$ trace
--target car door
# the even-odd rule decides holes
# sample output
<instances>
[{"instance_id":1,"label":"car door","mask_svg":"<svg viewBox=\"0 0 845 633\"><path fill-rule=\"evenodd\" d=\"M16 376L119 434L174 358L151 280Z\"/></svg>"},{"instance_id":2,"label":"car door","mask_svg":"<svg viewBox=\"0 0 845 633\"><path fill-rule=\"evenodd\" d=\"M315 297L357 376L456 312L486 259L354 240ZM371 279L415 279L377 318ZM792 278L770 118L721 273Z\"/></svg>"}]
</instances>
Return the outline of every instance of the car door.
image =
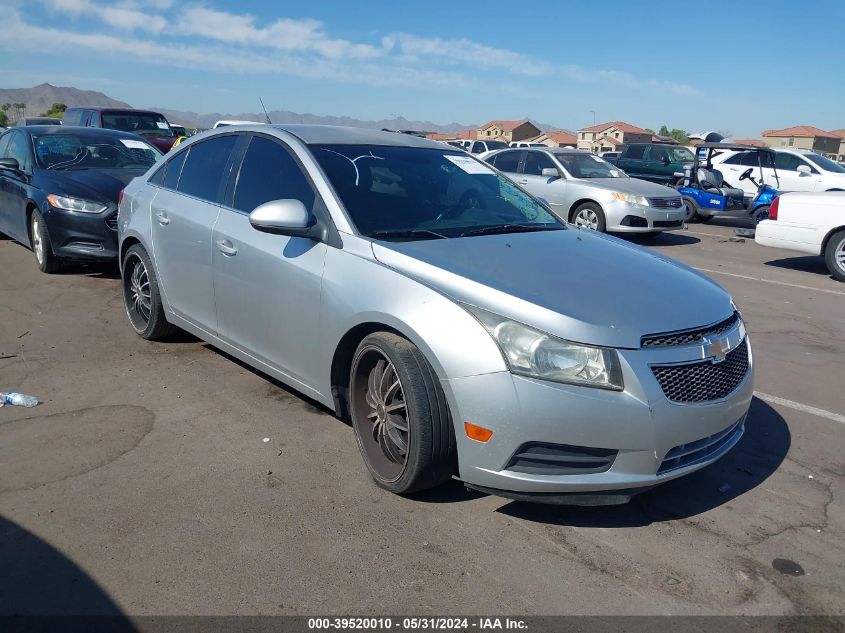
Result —
<instances>
[{"instance_id":1,"label":"car door","mask_svg":"<svg viewBox=\"0 0 845 633\"><path fill-rule=\"evenodd\" d=\"M28 198L27 194L33 167L33 160L29 135L20 131L14 131L4 135L4 139L8 137L2 157L17 159L21 171L0 170L0 231L26 245L30 244L26 213Z\"/></svg>"},{"instance_id":2,"label":"car door","mask_svg":"<svg viewBox=\"0 0 845 633\"><path fill-rule=\"evenodd\" d=\"M545 199L553 207L562 207L565 201L566 189L566 183L561 171L551 158L544 151L534 151L528 150L525 154L521 170L517 182L535 196ZM559 177L542 176L542 169L555 169Z\"/></svg>"},{"instance_id":3,"label":"car door","mask_svg":"<svg viewBox=\"0 0 845 633\"><path fill-rule=\"evenodd\" d=\"M647 146L643 145L632 145L624 149L617 164L625 173L632 177L640 178L644 177L643 166L646 159L645 154Z\"/></svg>"},{"instance_id":4,"label":"car door","mask_svg":"<svg viewBox=\"0 0 845 633\"><path fill-rule=\"evenodd\" d=\"M219 202L222 195L238 136L228 134L214 137L191 145L168 162L165 184L154 197L150 206L151 212L152 242L160 286L174 313L210 333L218 331L213 291L212 250L212 230L220 209Z\"/></svg>"},{"instance_id":5,"label":"car door","mask_svg":"<svg viewBox=\"0 0 845 633\"><path fill-rule=\"evenodd\" d=\"M262 204L273 200L290 199L300 200L311 213L317 213L322 202L294 152L279 139L255 133L249 138L239 169L233 176L233 186L213 231L213 261L215 298L219 335L225 341L303 384L312 387L317 383L317 367L313 352L319 339L320 294L327 244L303 237L293 237L259 231L249 223L249 213Z\"/></svg>"},{"instance_id":6,"label":"car door","mask_svg":"<svg viewBox=\"0 0 845 633\"><path fill-rule=\"evenodd\" d=\"M775 162L778 179L780 183L779 190L783 192L795 191L804 192L814 191L818 188L819 173L817 169L797 155L785 152L777 152ZM767 183L776 186L774 176L771 169L764 170L770 174L772 178L767 177ZM799 166L806 166L810 167L810 173L803 173L798 171Z\"/></svg>"}]
</instances>

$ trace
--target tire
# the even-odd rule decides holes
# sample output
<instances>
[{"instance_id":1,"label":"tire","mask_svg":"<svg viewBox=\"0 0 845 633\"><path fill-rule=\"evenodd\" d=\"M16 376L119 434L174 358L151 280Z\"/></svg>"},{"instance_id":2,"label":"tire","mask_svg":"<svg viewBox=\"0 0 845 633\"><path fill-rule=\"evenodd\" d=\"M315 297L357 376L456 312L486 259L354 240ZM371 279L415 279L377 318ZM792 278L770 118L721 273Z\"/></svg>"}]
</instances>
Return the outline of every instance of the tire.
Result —
<instances>
[{"instance_id":1,"label":"tire","mask_svg":"<svg viewBox=\"0 0 845 633\"><path fill-rule=\"evenodd\" d=\"M693 221L697 218L699 210L697 203L691 198L687 197L683 197L682 200L686 207L687 211L685 217L685 222L689 223Z\"/></svg>"},{"instance_id":2,"label":"tire","mask_svg":"<svg viewBox=\"0 0 845 633\"><path fill-rule=\"evenodd\" d=\"M124 304L129 321L136 333L146 340L162 340L179 330L166 320L156 276L148 255L138 243L128 249L123 259L122 280Z\"/></svg>"},{"instance_id":3,"label":"tire","mask_svg":"<svg viewBox=\"0 0 845 633\"><path fill-rule=\"evenodd\" d=\"M761 221L768 218L769 210L771 205L762 205L756 209L752 211L751 217L753 222L755 226Z\"/></svg>"},{"instance_id":4,"label":"tire","mask_svg":"<svg viewBox=\"0 0 845 633\"><path fill-rule=\"evenodd\" d=\"M53 253L52 246L46 224L41 213L37 209L33 211L30 220L30 231L32 248L38 266L41 271L47 274L53 274L59 272L64 266L64 261Z\"/></svg>"},{"instance_id":5,"label":"tire","mask_svg":"<svg viewBox=\"0 0 845 633\"><path fill-rule=\"evenodd\" d=\"M434 487L448 480L456 472L456 453L454 432L446 401L437 376L419 349L406 339L390 332L377 332L366 337L360 344L352 360L349 388L349 408L357 443L365 463L377 485L396 494L407 494Z\"/></svg>"},{"instance_id":6,"label":"tire","mask_svg":"<svg viewBox=\"0 0 845 633\"><path fill-rule=\"evenodd\" d=\"M845 282L845 230L836 233L830 237L825 248L824 256L827 267L833 277L841 282Z\"/></svg>"},{"instance_id":7,"label":"tire","mask_svg":"<svg viewBox=\"0 0 845 633\"><path fill-rule=\"evenodd\" d=\"M702 215L701 213L697 213L696 216L696 220L702 223L708 223L713 219L713 215Z\"/></svg>"},{"instance_id":8,"label":"tire","mask_svg":"<svg viewBox=\"0 0 845 633\"><path fill-rule=\"evenodd\" d=\"M571 214L570 222L581 228L598 231L599 232L606 232L606 221L603 211L599 205L592 202L579 205Z\"/></svg>"}]
</instances>

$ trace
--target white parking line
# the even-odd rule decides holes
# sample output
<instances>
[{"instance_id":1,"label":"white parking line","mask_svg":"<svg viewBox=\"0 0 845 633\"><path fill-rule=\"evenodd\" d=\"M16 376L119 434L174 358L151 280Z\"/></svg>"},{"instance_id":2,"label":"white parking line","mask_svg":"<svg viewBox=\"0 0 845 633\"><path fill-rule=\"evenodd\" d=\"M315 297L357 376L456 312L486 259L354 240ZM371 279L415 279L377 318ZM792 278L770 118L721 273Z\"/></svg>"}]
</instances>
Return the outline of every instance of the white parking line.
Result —
<instances>
[{"instance_id":1,"label":"white parking line","mask_svg":"<svg viewBox=\"0 0 845 633\"><path fill-rule=\"evenodd\" d=\"M845 296L845 292L835 290L820 288L798 284L772 280L722 271L696 267L692 267L698 270L704 272L746 279L766 283L822 292L832 294Z\"/></svg>"},{"instance_id":2,"label":"white parking line","mask_svg":"<svg viewBox=\"0 0 845 633\"><path fill-rule=\"evenodd\" d=\"M722 238L727 239L735 236L726 234L714 234L702 232L692 231L687 230L683 233L688 233L690 234L707 236L711 237Z\"/></svg>"},{"instance_id":3,"label":"white parking line","mask_svg":"<svg viewBox=\"0 0 845 633\"><path fill-rule=\"evenodd\" d=\"M845 424L845 415L835 413L825 410L775 396L755 391L754 395L767 402L791 408L795 410L825 418L840 423Z\"/></svg>"}]
</instances>

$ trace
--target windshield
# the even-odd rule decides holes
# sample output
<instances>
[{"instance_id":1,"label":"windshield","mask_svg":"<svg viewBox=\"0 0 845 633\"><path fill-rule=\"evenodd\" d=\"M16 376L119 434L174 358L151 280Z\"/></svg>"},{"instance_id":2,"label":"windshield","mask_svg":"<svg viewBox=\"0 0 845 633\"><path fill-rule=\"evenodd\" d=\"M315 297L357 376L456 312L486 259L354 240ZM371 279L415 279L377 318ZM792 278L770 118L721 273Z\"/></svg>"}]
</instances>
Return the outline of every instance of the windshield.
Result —
<instances>
[{"instance_id":1,"label":"windshield","mask_svg":"<svg viewBox=\"0 0 845 633\"><path fill-rule=\"evenodd\" d=\"M312 145L311 149L340 198L359 233L379 239L428 239L461 236L470 232L515 232L521 230L564 229L563 224L535 199L486 165L462 152L423 148L363 145Z\"/></svg>"},{"instance_id":2,"label":"windshield","mask_svg":"<svg viewBox=\"0 0 845 633\"><path fill-rule=\"evenodd\" d=\"M694 162L694 155L688 148L682 147L677 147L675 148L668 148L671 162L677 163Z\"/></svg>"},{"instance_id":3,"label":"windshield","mask_svg":"<svg viewBox=\"0 0 845 633\"><path fill-rule=\"evenodd\" d=\"M508 147L507 143L500 141L485 141L489 151L500 149Z\"/></svg>"},{"instance_id":4,"label":"windshield","mask_svg":"<svg viewBox=\"0 0 845 633\"><path fill-rule=\"evenodd\" d=\"M845 173L845 168L833 161L823 156L815 154L806 154L802 156L811 161L817 165L822 169L829 172L838 173Z\"/></svg>"},{"instance_id":5,"label":"windshield","mask_svg":"<svg viewBox=\"0 0 845 633\"><path fill-rule=\"evenodd\" d=\"M59 170L74 169L147 169L163 156L161 152L151 145L139 138L133 139L121 138L108 134L82 132L76 133L32 134L37 163L42 168Z\"/></svg>"},{"instance_id":6,"label":"windshield","mask_svg":"<svg viewBox=\"0 0 845 633\"><path fill-rule=\"evenodd\" d=\"M102 127L149 136L170 138L175 135L170 128L166 119L161 114L127 111L102 112Z\"/></svg>"},{"instance_id":7,"label":"windshield","mask_svg":"<svg viewBox=\"0 0 845 633\"><path fill-rule=\"evenodd\" d=\"M555 156L560 163L573 178L627 178L627 175L621 170L598 156L585 152L569 152L565 153L556 153Z\"/></svg>"}]
</instances>

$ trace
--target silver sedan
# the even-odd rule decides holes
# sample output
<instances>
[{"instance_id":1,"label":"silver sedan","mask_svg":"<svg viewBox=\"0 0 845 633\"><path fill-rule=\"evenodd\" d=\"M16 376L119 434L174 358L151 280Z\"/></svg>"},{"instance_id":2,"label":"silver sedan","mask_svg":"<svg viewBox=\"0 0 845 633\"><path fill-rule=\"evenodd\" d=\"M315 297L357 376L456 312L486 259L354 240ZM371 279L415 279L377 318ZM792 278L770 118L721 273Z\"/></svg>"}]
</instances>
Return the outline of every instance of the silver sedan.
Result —
<instances>
[{"instance_id":1,"label":"silver sedan","mask_svg":"<svg viewBox=\"0 0 845 633\"><path fill-rule=\"evenodd\" d=\"M648 233L682 228L686 215L686 209L677 191L661 185L629 177L620 169L601 158L585 151L559 148L528 148L495 151L485 155L483 159L506 174L531 193L543 199L562 217L580 227L605 232Z\"/></svg>"},{"instance_id":2,"label":"silver sedan","mask_svg":"<svg viewBox=\"0 0 845 633\"><path fill-rule=\"evenodd\" d=\"M741 438L753 391L752 357L743 322L728 294L711 280L677 262L612 237L571 229L536 199L484 163L459 150L407 135L339 127L253 125L222 128L192 137L125 189L119 209L119 244L125 308L132 328L145 339L164 338L180 327L315 400L351 423L365 464L377 485L397 493L417 492L456 477L469 486L502 496L556 503L621 503L632 493L700 469L724 455Z\"/></svg>"}]
</instances>

